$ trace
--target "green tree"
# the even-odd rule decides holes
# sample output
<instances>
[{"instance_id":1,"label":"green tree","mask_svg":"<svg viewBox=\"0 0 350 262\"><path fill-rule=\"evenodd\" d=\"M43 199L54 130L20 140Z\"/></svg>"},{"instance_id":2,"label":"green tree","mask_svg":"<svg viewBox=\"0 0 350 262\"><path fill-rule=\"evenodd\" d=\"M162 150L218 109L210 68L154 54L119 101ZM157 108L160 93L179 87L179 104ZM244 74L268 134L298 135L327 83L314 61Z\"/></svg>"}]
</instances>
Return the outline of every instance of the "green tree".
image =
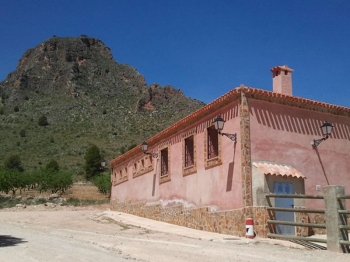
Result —
<instances>
[{"instance_id":1,"label":"green tree","mask_svg":"<svg viewBox=\"0 0 350 262\"><path fill-rule=\"evenodd\" d=\"M41 171L40 169L36 169L29 172L26 172L26 187L29 191L31 189L36 189L38 186L40 181L41 175Z\"/></svg>"},{"instance_id":2,"label":"green tree","mask_svg":"<svg viewBox=\"0 0 350 262\"><path fill-rule=\"evenodd\" d=\"M19 189L23 190L26 186L25 184L26 182L25 177L25 173L21 172L16 169L8 169L4 170L0 170L0 191L4 191L7 195L11 190L13 195L15 195L17 190Z\"/></svg>"},{"instance_id":3,"label":"green tree","mask_svg":"<svg viewBox=\"0 0 350 262\"><path fill-rule=\"evenodd\" d=\"M87 180L88 179L90 179L102 172L101 164L102 160L103 160L100 153L100 149L95 145L91 145L88 149L85 154L85 163L84 167Z\"/></svg>"},{"instance_id":4,"label":"green tree","mask_svg":"<svg viewBox=\"0 0 350 262\"><path fill-rule=\"evenodd\" d=\"M68 172L60 171L54 171L51 169L42 169L39 174L38 185L39 183L39 188L40 193L44 191L44 192L49 191L52 193L59 193L61 194L65 192L73 183L72 174Z\"/></svg>"},{"instance_id":5,"label":"green tree","mask_svg":"<svg viewBox=\"0 0 350 262\"><path fill-rule=\"evenodd\" d=\"M55 171L59 171L59 165L57 161L53 159L51 160L50 161L46 166L46 169L49 170Z\"/></svg>"},{"instance_id":6,"label":"green tree","mask_svg":"<svg viewBox=\"0 0 350 262\"><path fill-rule=\"evenodd\" d=\"M38 123L40 126L44 126L48 125L48 121L46 116L44 115L40 116L40 117L38 121Z\"/></svg>"},{"instance_id":7,"label":"green tree","mask_svg":"<svg viewBox=\"0 0 350 262\"><path fill-rule=\"evenodd\" d=\"M109 174L102 174L95 177L94 177L93 181L92 181L94 185L98 188L99 192L103 194L109 194L110 196L111 190L111 179Z\"/></svg>"},{"instance_id":8,"label":"green tree","mask_svg":"<svg viewBox=\"0 0 350 262\"><path fill-rule=\"evenodd\" d=\"M22 164L19 156L17 155L9 155L4 161L4 165L5 169L10 169L10 170L14 169L20 171L18 172L23 172L24 170L22 166Z\"/></svg>"},{"instance_id":9,"label":"green tree","mask_svg":"<svg viewBox=\"0 0 350 262\"><path fill-rule=\"evenodd\" d=\"M73 183L72 174L68 172L60 171L56 171L58 172L51 172L49 175L49 179L48 188L51 192L52 193L59 193L61 194L65 192Z\"/></svg>"},{"instance_id":10,"label":"green tree","mask_svg":"<svg viewBox=\"0 0 350 262\"><path fill-rule=\"evenodd\" d=\"M8 171L2 168L0 168L0 191L2 191L8 194L11 188L11 181L9 180Z\"/></svg>"}]
</instances>

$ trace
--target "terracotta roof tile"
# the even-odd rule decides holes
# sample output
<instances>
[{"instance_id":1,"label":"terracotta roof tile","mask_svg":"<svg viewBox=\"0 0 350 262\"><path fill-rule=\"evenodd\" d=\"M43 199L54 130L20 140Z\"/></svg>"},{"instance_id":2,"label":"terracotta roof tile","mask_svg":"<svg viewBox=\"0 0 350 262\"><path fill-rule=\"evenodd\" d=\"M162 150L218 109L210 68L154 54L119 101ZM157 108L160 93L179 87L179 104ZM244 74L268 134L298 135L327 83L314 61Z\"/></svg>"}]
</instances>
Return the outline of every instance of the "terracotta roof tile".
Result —
<instances>
[{"instance_id":1,"label":"terracotta roof tile","mask_svg":"<svg viewBox=\"0 0 350 262\"><path fill-rule=\"evenodd\" d=\"M306 179L306 177L293 167L291 166L262 162L253 162L253 166L257 168L262 172L267 175L273 175L277 176L290 177L301 178Z\"/></svg>"}]
</instances>

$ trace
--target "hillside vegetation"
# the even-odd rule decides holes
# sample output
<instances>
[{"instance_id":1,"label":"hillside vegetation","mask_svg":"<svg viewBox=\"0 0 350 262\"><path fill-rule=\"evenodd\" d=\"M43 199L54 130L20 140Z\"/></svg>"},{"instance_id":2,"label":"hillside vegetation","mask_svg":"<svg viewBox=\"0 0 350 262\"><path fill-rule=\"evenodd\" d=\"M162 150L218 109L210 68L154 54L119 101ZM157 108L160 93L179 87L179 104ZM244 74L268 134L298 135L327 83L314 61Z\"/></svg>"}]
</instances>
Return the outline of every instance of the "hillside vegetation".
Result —
<instances>
[{"instance_id":1,"label":"hillside vegetation","mask_svg":"<svg viewBox=\"0 0 350 262\"><path fill-rule=\"evenodd\" d=\"M35 47L28 50L19 61L17 69L9 74L5 80L0 83L0 165L8 155L20 155L24 169L35 169L48 163L51 159L55 159L63 169L73 170L77 173L83 173L84 155L88 147L94 144L101 148L101 153L106 160L110 160L155 134L204 105L201 101L186 97L181 91L170 86L162 87L157 84L147 85L143 76L139 74L135 68L125 64L120 64L114 60L110 49L98 39L83 36L66 38L53 37Z\"/></svg>"}]
</instances>

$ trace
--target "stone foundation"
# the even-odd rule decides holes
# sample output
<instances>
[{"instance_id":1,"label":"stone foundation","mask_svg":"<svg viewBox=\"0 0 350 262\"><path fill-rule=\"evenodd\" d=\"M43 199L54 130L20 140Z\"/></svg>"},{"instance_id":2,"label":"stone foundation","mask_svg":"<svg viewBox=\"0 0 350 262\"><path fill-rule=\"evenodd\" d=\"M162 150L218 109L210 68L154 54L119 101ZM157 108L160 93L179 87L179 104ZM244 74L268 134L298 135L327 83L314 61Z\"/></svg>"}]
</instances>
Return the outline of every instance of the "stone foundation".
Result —
<instances>
[{"instance_id":1,"label":"stone foundation","mask_svg":"<svg viewBox=\"0 0 350 262\"><path fill-rule=\"evenodd\" d=\"M164 207L160 204L147 204L143 202L132 203L128 201L126 202L119 202L116 200L111 200L110 204L111 210L124 212L138 216L165 222L176 225L183 226L195 229L237 236L244 237L246 233L246 218L252 218L254 221L254 231L257 236L262 237L266 237L268 232L267 222L268 218L266 207L248 207L239 209L222 211L211 211L209 207L205 207L189 209L183 207L183 205L177 205L169 207Z\"/></svg>"}]
</instances>

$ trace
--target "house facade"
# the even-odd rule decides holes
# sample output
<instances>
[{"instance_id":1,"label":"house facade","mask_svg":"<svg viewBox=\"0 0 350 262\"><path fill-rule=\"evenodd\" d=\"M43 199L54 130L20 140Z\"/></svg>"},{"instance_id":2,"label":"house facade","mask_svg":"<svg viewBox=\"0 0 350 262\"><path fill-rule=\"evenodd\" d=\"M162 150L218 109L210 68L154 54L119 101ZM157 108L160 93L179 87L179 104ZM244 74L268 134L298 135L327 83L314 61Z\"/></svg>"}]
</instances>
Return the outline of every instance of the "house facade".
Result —
<instances>
[{"instance_id":1,"label":"house facade","mask_svg":"<svg viewBox=\"0 0 350 262\"><path fill-rule=\"evenodd\" d=\"M288 193L318 195L322 194L322 186L340 184L345 186L346 194L350 194L350 109L298 97L292 95L292 70L286 66L278 66L271 69L273 80L273 92L244 86L234 89L147 140L148 148L145 154L139 146L110 161L112 186L111 195L111 209L198 229L241 236L245 236L245 220L249 217L254 219L254 229L257 234L264 237L268 231L267 227L266 194L273 193ZM334 131L327 140L323 140L316 148L311 145L312 140L323 138L320 127L326 121L332 124ZM299 201L294 203L284 202L278 204L305 207L323 205L315 201ZM219 133L214 127L214 121L218 115L225 120L224 129Z\"/></svg>"}]
</instances>

